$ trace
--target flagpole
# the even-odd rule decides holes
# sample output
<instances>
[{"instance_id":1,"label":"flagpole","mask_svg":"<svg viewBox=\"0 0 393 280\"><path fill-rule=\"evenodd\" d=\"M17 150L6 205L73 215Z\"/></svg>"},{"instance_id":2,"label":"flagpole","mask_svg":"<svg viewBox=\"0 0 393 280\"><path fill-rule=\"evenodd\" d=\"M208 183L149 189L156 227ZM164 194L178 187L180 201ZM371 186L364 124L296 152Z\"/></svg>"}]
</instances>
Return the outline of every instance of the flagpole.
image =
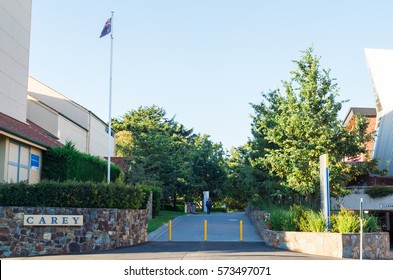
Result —
<instances>
[{"instance_id":1,"label":"flagpole","mask_svg":"<svg viewBox=\"0 0 393 280\"><path fill-rule=\"evenodd\" d=\"M108 132L108 159L107 182L109 185L110 181L110 173L111 153L111 122L112 92L112 72L113 52L113 17L114 13L112 10L111 15L111 30L110 34L111 38L110 59L110 69L109 90L109 111Z\"/></svg>"}]
</instances>

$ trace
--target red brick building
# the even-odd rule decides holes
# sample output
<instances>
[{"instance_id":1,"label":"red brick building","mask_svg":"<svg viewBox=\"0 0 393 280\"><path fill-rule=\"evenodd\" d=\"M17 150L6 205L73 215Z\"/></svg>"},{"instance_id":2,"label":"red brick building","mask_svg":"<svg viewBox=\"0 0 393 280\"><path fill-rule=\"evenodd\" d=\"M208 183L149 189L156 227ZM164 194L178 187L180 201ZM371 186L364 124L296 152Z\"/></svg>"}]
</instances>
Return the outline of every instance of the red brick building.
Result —
<instances>
[{"instance_id":1,"label":"red brick building","mask_svg":"<svg viewBox=\"0 0 393 280\"><path fill-rule=\"evenodd\" d=\"M372 158L374 145L374 137L376 125L377 115L375 108L365 108L351 107L349 110L343 122L347 130L352 130L356 123L355 116L358 115L366 117L368 123L367 133L371 133L372 139L366 144L367 154L362 154L356 157L351 158L347 158L346 161L351 162L360 162L365 161Z\"/></svg>"}]
</instances>

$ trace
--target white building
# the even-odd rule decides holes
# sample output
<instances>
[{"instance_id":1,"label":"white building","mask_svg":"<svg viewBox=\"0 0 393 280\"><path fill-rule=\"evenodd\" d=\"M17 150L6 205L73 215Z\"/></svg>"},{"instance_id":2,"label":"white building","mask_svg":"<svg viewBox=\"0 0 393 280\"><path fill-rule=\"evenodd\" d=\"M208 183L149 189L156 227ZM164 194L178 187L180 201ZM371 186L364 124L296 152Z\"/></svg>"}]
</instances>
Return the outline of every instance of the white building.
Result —
<instances>
[{"instance_id":1,"label":"white building","mask_svg":"<svg viewBox=\"0 0 393 280\"><path fill-rule=\"evenodd\" d=\"M22 122L26 122L26 113L27 101L26 96L27 82L29 63L30 34L31 22L31 0L1 0L0 3L0 112L12 117L17 120Z\"/></svg>"},{"instance_id":2,"label":"white building","mask_svg":"<svg viewBox=\"0 0 393 280\"><path fill-rule=\"evenodd\" d=\"M65 96L44 84L29 76L28 83L28 93L27 118L57 137L62 144L65 144L68 140L73 142L76 148L82 152L102 157L108 156L108 126L92 112L71 100ZM114 137L111 138L111 157L114 156Z\"/></svg>"},{"instance_id":3,"label":"white building","mask_svg":"<svg viewBox=\"0 0 393 280\"><path fill-rule=\"evenodd\" d=\"M393 95L393 50L379 49L365 49L365 53L368 66L373 86L375 96L377 113L376 130L373 158L380 158L380 167L383 168L388 167L388 175L393 176Z\"/></svg>"},{"instance_id":4,"label":"white building","mask_svg":"<svg viewBox=\"0 0 393 280\"><path fill-rule=\"evenodd\" d=\"M42 167L42 153L50 147L64 144L68 140L72 141L77 149L83 152L102 157L108 156L108 128L106 124L90 111L42 83L28 76L32 0L0 0L0 7L0 182L14 182L27 181L34 184L40 180ZM112 134L111 141L111 156L114 156L114 138Z\"/></svg>"}]
</instances>

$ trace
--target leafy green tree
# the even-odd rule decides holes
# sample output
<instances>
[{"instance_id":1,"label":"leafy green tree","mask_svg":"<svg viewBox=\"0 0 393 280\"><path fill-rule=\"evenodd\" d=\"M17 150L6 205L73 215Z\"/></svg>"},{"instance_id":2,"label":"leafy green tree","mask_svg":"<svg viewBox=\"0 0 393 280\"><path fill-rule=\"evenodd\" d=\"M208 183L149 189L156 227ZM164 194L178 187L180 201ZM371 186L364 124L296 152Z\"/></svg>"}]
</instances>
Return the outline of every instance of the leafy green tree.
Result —
<instances>
[{"instance_id":1,"label":"leafy green tree","mask_svg":"<svg viewBox=\"0 0 393 280\"><path fill-rule=\"evenodd\" d=\"M254 169L251 163L249 155L250 151L248 144L237 148L232 148L230 151L230 157L228 161L228 183L229 183L227 196L226 197L226 202L230 208L240 209L246 206L251 199L258 191L258 186L257 179L254 173Z\"/></svg>"},{"instance_id":2,"label":"leafy green tree","mask_svg":"<svg viewBox=\"0 0 393 280\"><path fill-rule=\"evenodd\" d=\"M131 132L126 130L121 130L116 133L115 150L116 148L116 156L121 157L126 157L128 158L132 156L132 149L134 145L133 140L133 138Z\"/></svg>"},{"instance_id":3,"label":"leafy green tree","mask_svg":"<svg viewBox=\"0 0 393 280\"><path fill-rule=\"evenodd\" d=\"M197 135L192 141L190 165L191 171L192 186L189 190L187 194L195 200L200 202L203 191L209 191L211 197L214 201L223 199L226 193L227 187L226 156L223 148L221 144L215 144L210 140L208 135Z\"/></svg>"},{"instance_id":4,"label":"leafy green tree","mask_svg":"<svg viewBox=\"0 0 393 280\"><path fill-rule=\"evenodd\" d=\"M154 105L150 107L141 107L124 115L121 120L114 120L114 129L122 132L120 140L116 145L121 153L132 154L130 169L127 175L127 180L132 183L141 183L162 187L164 202L171 201L175 207L178 196L186 196L186 199L199 201L203 190L210 190L214 197L220 198L223 196L226 179L224 153L221 144L215 144L206 136L195 135L192 129L188 129L173 118L167 118L165 110Z\"/></svg>"},{"instance_id":5,"label":"leafy green tree","mask_svg":"<svg viewBox=\"0 0 393 280\"><path fill-rule=\"evenodd\" d=\"M330 183L333 194L339 194L344 192L343 186L355 176L358 171L356 166L350 166L342 161L347 157L352 157L365 152L365 143L371 136L366 133L367 123L364 118L358 118L355 127L350 131L346 130L338 118L338 113L342 107L343 102L336 101L338 94L338 88L334 79L330 78L330 70L320 69L320 58L313 54L313 48L305 50L300 60L293 62L298 66L296 70L291 72L291 80L283 82L283 92L279 89L262 94L262 100L260 104L251 104L255 111L253 118L253 132L255 145L263 148L263 152L255 160L255 164L265 166L270 173L282 179L285 186L305 196L317 194L319 190L319 156L325 153L329 154Z\"/></svg>"}]
</instances>

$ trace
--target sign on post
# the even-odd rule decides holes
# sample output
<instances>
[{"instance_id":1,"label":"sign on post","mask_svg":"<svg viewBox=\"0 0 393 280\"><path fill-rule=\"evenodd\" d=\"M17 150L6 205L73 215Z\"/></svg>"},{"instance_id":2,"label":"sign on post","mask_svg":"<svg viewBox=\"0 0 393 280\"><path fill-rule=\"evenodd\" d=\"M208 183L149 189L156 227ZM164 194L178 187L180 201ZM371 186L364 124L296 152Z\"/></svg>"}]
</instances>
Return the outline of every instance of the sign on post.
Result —
<instances>
[{"instance_id":1,"label":"sign on post","mask_svg":"<svg viewBox=\"0 0 393 280\"><path fill-rule=\"evenodd\" d=\"M203 194L203 202L202 200L203 205L202 206L203 212L207 212L206 202L208 201L209 197L209 191L204 191Z\"/></svg>"},{"instance_id":2,"label":"sign on post","mask_svg":"<svg viewBox=\"0 0 393 280\"><path fill-rule=\"evenodd\" d=\"M328 158L328 154L324 154L320 156L320 182L321 204L321 208L324 214L326 222L327 228L331 227L330 226L330 196L329 179Z\"/></svg>"}]
</instances>

